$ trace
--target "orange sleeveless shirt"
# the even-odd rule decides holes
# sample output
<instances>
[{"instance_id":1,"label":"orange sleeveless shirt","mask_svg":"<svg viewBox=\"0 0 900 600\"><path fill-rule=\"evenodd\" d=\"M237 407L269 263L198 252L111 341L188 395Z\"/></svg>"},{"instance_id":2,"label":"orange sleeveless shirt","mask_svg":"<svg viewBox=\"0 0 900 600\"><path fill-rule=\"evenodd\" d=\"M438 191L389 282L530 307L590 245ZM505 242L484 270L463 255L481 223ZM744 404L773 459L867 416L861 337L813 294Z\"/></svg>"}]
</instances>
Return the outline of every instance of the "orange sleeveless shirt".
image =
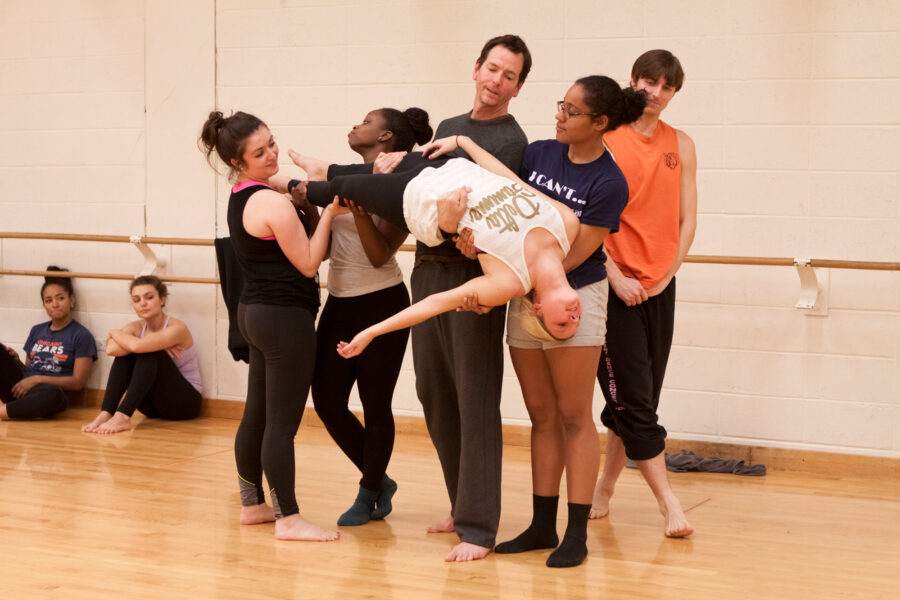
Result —
<instances>
[{"instance_id":1,"label":"orange sleeveless shirt","mask_svg":"<svg viewBox=\"0 0 900 600\"><path fill-rule=\"evenodd\" d=\"M679 239L681 172L681 163L676 130L660 120L652 136L645 136L629 125L622 126L604 136L605 141L628 183L629 197L626 207L621 215L619 231L608 236L604 243L606 252L624 274L638 280L645 289L649 289L662 280L676 259Z\"/></svg>"}]
</instances>

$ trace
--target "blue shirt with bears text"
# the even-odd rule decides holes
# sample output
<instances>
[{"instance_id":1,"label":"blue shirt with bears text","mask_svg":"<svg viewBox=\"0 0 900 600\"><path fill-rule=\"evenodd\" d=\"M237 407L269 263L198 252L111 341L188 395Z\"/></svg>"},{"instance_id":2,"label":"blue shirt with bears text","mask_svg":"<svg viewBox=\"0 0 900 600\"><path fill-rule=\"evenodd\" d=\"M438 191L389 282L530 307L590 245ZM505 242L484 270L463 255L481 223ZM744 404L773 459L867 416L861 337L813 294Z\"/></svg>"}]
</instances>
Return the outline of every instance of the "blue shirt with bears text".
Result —
<instances>
[{"instance_id":1,"label":"blue shirt with bears text","mask_svg":"<svg viewBox=\"0 0 900 600\"><path fill-rule=\"evenodd\" d=\"M618 231L620 216L628 201L628 186L625 178L609 151L604 152L597 160L583 164L574 163L568 157L568 145L550 139L533 142L526 147L519 176L528 184L546 195L559 201L573 210L582 224L598 227L609 228L611 233ZM580 265L567 274L570 284L576 289L602 280L606 277L605 258L602 245Z\"/></svg>"},{"instance_id":2,"label":"blue shirt with bears text","mask_svg":"<svg viewBox=\"0 0 900 600\"><path fill-rule=\"evenodd\" d=\"M39 375L58 377L73 376L75 358L88 357L97 360L96 344L93 335L82 325L73 319L66 327L56 331L50 330L51 321L35 325L31 330L25 344L24 349L29 362L24 373L24 377Z\"/></svg>"}]
</instances>

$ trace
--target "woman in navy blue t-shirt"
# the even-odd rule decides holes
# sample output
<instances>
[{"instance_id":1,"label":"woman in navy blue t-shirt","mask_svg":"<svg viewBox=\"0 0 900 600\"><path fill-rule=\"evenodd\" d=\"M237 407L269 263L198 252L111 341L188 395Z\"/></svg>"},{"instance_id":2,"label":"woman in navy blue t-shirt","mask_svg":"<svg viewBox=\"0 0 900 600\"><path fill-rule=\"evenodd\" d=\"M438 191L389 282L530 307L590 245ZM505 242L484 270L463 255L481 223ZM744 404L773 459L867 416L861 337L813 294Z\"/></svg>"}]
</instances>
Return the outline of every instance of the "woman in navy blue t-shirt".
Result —
<instances>
[{"instance_id":1,"label":"woman in navy blue t-shirt","mask_svg":"<svg viewBox=\"0 0 900 600\"><path fill-rule=\"evenodd\" d=\"M519 537L495 547L497 553L514 553L557 546L556 518L562 472L567 472L568 524L563 540L546 561L549 567L569 567L579 565L586 558L586 527L599 468L599 442L592 412L594 382L605 334L606 308L608 290L602 245L606 236L618 229L620 215L628 200L627 182L603 142L603 134L640 117L645 103L643 95L628 88L623 90L609 77L591 76L577 80L557 106L556 140L537 141L527 146L520 171L521 178L536 189L569 206L579 218L580 230L564 262L570 285L578 291L583 309L577 334L566 340L554 339L532 321L528 298L514 298L510 303L507 318L507 342L532 425L533 522Z\"/></svg>"},{"instance_id":2,"label":"woman in navy blue t-shirt","mask_svg":"<svg viewBox=\"0 0 900 600\"><path fill-rule=\"evenodd\" d=\"M14 349L0 345L0 398L5 404L0 406L0 419L24 419L49 418L65 409L68 402L68 392L79 391L86 385L93 363L97 357L95 340L89 331L72 317L75 301L71 280L63 277L46 277L40 292L44 307L51 320L34 326L28 336L24 346L27 361L23 364ZM52 266L47 269L55 272L63 270Z\"/></svg>"}]
</instances>

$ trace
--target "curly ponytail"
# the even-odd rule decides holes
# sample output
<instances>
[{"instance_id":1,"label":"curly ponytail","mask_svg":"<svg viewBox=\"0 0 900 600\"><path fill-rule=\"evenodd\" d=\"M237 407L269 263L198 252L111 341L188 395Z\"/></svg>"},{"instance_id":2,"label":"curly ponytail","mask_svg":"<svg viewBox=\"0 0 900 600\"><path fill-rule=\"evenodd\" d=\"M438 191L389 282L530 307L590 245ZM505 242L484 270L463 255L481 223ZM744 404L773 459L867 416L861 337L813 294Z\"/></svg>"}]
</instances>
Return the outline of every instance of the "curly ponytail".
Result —
<instances>
[{"instance_id":1,"label":"curly ponytail","mask_svg":"<svg viewBox=\"0 0 900 600\"><path fill-rule=\"evenodd\" d=\"M246 139L261 127L265 127L265 123L253 115L239 111L234 113L229 117L225 117L221 111L211 111L202 128L199 138L199 144L205 153L208 161L212 167L211 156L214 150L223 163L227 165L231 172L235 171L233 160L241 161L245 148Z\"/></svg>"}]
</instances>

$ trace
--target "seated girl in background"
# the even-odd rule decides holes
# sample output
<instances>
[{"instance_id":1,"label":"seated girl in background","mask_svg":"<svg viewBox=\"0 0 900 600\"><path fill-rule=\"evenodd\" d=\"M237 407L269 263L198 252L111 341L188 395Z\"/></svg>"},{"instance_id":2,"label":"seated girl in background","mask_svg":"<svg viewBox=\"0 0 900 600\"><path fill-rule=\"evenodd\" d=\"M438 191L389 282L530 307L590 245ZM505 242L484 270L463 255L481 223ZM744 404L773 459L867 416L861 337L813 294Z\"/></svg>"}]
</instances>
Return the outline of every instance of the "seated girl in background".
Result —
<instances>
[{"instance_id":1,"label":"seated girl in background","mask_svg":"<svg viewBox=\"0 0 900 600\"><path fill-rule=\"evenodd\" d=\"M576 332L581 316L581 304L577 293L567 281L562 262L578 232L579 222L572 210L531 187L468 137L460 135L437 140L424 149L424 153L406 155L395 173L374 175L369 165L327 166L328 182L311 181L306 184L305 196L314 204L327 205L334 196L348 200L410 232L422 243L437 245L464 226L472 229L475 245L484 251L477 256L485 274L456 288L427 297L401 312L360 332L350 343L339 345L339 353L346 358L360 354L374 337L419 323L435 315L459 308L474 294L482 306L499 306L534 289L533 314L551 336L565 340ZM291 158L309 173L322 172L322 162L304 158L294 153ZM425 156L437 157L458 147L466 151L477 164L462 158L427 160Z\"/></svg>"},{"instance_id":2,"label":"seated girl in background","mask_svg":"<svg viewBox=\"0 0 900 600\"><path fill-rule=\"evenodd\" d=\"M95 340L90 332L71 316L76 302L71 281L68 277L46 277L40 291L44 308L51 320L34 326L31 330L25 343L26 362L22 364L16 351L0 344L0 400L7 404L0 406L0 419L25 419L48 418L66 409L68 401L68 393L82 390L87 383L93 363L97 357ZM48 266L47 271L64 271L56 266Z\"/></svg>"},{"instance_id":3,"label":"seated girl in background","mask_svg":"<svg viewBox=\"0 0 900 600\"><path fill-rule=\"evenodd\" d=\"M351 214L335 217L332 222L332 238L327 284L328 298L319 321L317 333L316 366L312 383L312 393L315 409L333 439L361 473L358 495L352 505L336 522L343 526L361 525L372 519L383 519L392 509L391 499L398 485L385 474L393 448L395 430L391 403L409 336L409 328L403 328L377 339L370 351L348 361L333 351L338 342L351 338L364 329L408 307L411 301L395 253L408 235L406 231L362 210L353 210ZM382 152L411 151L416 143L425 144L433 137L427 113L417 107L402 111L390 108L370 111L348 134L348 145L370 165ZM349 398L355 382L364 414L364 426L348 408Z\"/></svg>"},{"instance_id":4,"label":"seated girl in background","mask_svg":"<svg viewBox=\"0 0 900 600\"><path fill-rule=\"evenodd\" d=\"M131 417L136 409L147 416L173 420L183 420L198 417L201 405L201 386L197 348L185 323L166 314L164 310L167 298L167 288L161 280L154 276L139 276L130 283L132 307L140 319L127 324L124 328L111 330L106 341L106 353L114 357L100 413L92 422L83 426L81 431L106 434L131 430Z\"/></svg>"}]
</instances>

